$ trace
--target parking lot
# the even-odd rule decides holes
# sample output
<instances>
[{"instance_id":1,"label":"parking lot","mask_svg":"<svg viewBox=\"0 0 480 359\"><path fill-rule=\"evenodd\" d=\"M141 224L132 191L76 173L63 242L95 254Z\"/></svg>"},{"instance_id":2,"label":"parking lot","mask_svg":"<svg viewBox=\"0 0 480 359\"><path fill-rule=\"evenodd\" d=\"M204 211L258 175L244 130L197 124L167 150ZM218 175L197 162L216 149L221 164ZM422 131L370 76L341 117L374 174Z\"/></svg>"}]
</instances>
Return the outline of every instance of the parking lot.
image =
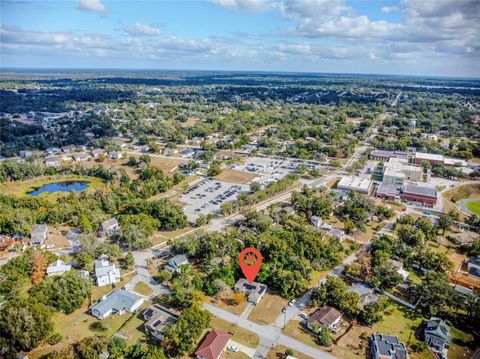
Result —
<instances>
[{"instance_id":1,"label":"parking lot","mask_svg":"<svg viewBox=\"0 0 480 359\"><path fill-rule=\"evenodd\" d=\"M232 166L232 169L245 172L252 173L258 176L251 181L259 182L262 186L266 186L270 183L280 180L288 174L296 171L297 166L301 164L306 165L308 170L323 168L319 165L311 162L299 160L287 160L265 157L250 157L245 160L245 163Z\"/></svg>"},{"instance_id":2,"label":"parking lot","mask_svg":"<svg viewBox=\"0 0 480 359\"><path fill-rule=\"evenodd\" d=\"M194 223L200 214L206 215L210 213L215 214L223 203L235 200L240 192L249 192L249 186L242 184L235 184L213 179L207 179L192 187L180 196L180 201L184 204L183 208L188 220Z\"/></svg>"}]
</instances>

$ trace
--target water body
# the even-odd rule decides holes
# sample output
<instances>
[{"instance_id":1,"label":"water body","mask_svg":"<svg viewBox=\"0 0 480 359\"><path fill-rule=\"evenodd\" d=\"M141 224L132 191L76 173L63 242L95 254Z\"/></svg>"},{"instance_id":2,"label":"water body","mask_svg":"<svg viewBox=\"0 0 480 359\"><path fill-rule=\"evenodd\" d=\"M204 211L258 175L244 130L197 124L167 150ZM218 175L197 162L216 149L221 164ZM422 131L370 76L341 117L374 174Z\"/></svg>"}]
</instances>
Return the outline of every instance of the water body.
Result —
<instances>
[{"instance_id":1,"label":"water body","mask_svg":"<svg viewBox=\"0 0 480 359\"><path fill-rule=\"evenodd\" d=\"M73 192L82 191L88 188L90 182L82 181L65 181L61 182L58 182L46 184L42 186L37 188L30 192L27 193L32 196L37 196L43 193L67 192Z\"/></svg>"}]
</instances>

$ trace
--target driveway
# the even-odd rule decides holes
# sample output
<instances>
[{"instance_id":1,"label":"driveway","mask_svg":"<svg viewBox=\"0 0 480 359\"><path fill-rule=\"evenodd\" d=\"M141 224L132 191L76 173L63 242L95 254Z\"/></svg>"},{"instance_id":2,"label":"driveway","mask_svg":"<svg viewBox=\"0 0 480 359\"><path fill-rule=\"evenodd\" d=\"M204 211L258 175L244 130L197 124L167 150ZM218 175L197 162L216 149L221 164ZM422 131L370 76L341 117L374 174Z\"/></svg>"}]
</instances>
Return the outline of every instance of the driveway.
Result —
<instances>
[{"instance_id":1,"label":"driveway","mask_svg":"<svg viewBox=\"0 0 480 359\"><path fill-rule=\"evenodd\" d=\"M253 358L255 354L256 350L256 349L249 347L243 344L237 342L233 340L230 340L227 347L231 345L235 346L240 350L238 351L242 352L248 356L248 357Z\"/></svg>"}]
</instances>

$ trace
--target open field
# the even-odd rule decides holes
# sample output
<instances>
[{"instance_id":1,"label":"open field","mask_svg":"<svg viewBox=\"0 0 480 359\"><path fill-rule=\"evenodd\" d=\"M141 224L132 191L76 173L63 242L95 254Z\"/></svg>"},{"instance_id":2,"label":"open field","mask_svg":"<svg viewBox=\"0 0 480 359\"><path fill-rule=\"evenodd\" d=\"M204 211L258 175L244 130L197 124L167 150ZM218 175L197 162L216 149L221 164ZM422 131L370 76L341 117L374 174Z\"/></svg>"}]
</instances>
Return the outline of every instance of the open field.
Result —
<instances>
[{"instance_id":1,"label":"open field","mask_svg":"<svg viewBox=\"0 0 480 359\"><path fill-rule=\"evenodd\" d=\"M271 349L268 354L267 359L282 359L285 357L285 353L288 348L280 344L278 344ZM296 351L293 351L294 358L295 357L299 359L314 359L309 356L308 356Z\"/></svg>"},{"instance_id":2,"label":"open field","mask_svg":"<svg viewBox=\"0 0 480 359\"><path fill-rule=\"evenodd\" d=\"M327 348L322 347L315 342L315 335L302 325L300 321L296 320L290 320L287 324L283 330L284 334L285 334L306 344L319 349L324 350Z\"/></svg>"},{"instance_id":3,"label":"open field","mask_svg":"<svg viewBox=\"0 0 480 359\"><path fill-rule=\"evenodd\" d=\"M129 177L134 180L138 177L137 169L133 167L127 165L128 159L128 155L127 158L117 159L112 159L106 158L102 161L92 158L86 161L80 162L72 162L69 166L79 166L87 168L94 168L98 167L109 168L113 167L117 169L123 168Z\"/></svg>"},{"instance_id":4,"label":"open field","mask_svg":"<svg viewBox=\"0 0 480 359\"><path fill-rule=\"evenodd\" d=\"M222 319L213 316L211 323L212 328L228 332L234 335L233 336L232 339L237 342L253 348L257 347L260 341L258 336L254 333Z\"/></svg>"},{"instance_id":5,"label":"open field","mask_svg":"<svg viewBox=\"0 0 480 359\"><path fill-rule=\"evenodd\" d=\"M66 236L67 232L71 230L72 228L73 227L61 226L57 229L58 228L54 228L50 227L48 227L48 236L46 241L45 242L46 247L56 249L69 247L71 243L67 240Z\"/></svg>"},{"instance_id":6,"label":"open field","mask_svg":"<svg viewBox=\"0 0 480 359\"><path fill-rule=\"evenodd\" d=\"M51 176L43 176L23 181L17 181L13 183L8 182L0 185L0 192L9 195L13 195L21 197L32 198L27 193L37 188L51 183L69 181L80 181L89 182L89 185L87 191L92 191L101 187L105 184L100 179L93 177L68 175L55 175ZM57 192L53 193L43 193L36 197L38 198L54 199L69 194L66 192Z\"/></svg>"},{"instance_id":7,"label":"open field","mask_svg":"<svg viewBox=\"0 0 480 359\"><path fill-rule=\"evenodd\" d=\"M254 308L250 314L248 319L261 324L270 324L274 323L277 317L282 314L281 309L288 305L288 300L275 295L273 295L267 292L257 305Z\"/></svg>"},{"instance_id":8,"label":"open field","mask_svg":"<svg viewBox=\"0 0 480 359\"><path fill-rule=\"evenodd\" d=\"M469 201L464 205L466 206L468 210L477 215L480 216L480 198L479 200L475 200Z\"/></svg>"},{"instance_id":9,"label":"open field","mask_svg":"<svg viewBox=\"0 0 480 359\"><path fill-rule=\"evenodd\" d=\"M443 193L445 211L454 210L458 211L457 203L462 199L473 198L480 198L480 183L476 183L474 184L466 184L453 189L447 191ZM461 211L462 217L464 216Z\"/></svg>"},{"instance_id":10,"label":"open field","mask_svg":"<svg viewBox=\"0 0 480 359\"><path fill-rule=\"evenodd\" d=\"M256 175L251 173L233 170L231 169L224 169L220 174L214 177L215 179L227 182L230 182L244 184L256 177Z\"/></svg>"},{"instance_id":11,"label":"open field","mask_svg":"<svg viewBox=\"0 0 480 359\"><path fill-rule=\"evenodd\" d=\"M121 335L127 338L127 345L133 345L137 343L146 339L147 335L143 328L145 322L143 319L143 311L142 311L133 315L127 320L118 332ZM145 308L152 304L149 302L145 304L144 303L143 308Z\"/></svg>"},{"instance_id":12,"label":"open field","mask_svg":"<svg viewBox=\"0 0 480 359\"><path fill-rule=\"evenodd\" d=\"M235 295L233 291L227 291L225 292L221 292L218 299L216 298L208 297L208 302L217 307L228 311L235 314L240 315L245 309L249 305L245 297L240 303L236 304L236 298L233 296Z\"/></svg>"}]
</instances>

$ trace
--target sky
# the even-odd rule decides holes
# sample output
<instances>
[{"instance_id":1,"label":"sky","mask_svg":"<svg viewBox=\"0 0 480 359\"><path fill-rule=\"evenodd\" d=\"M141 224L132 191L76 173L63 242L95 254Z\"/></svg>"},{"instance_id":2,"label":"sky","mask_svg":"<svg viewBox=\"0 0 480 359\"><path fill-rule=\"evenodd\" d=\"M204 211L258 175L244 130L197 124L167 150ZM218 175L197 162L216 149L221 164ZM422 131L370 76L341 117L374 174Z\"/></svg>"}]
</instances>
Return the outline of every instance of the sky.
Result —
<instances>
[{"instance_id":1,"label":"sky","mask_svg":"<svg viewBox=\"0 0 480 359\"><path fill-rule=\"evenodd\" d=\"M173 1L79 0L46 1L38 0L0 0L0 67L68 68L172 69L358 73L441 76L480 77L480 0L371 0L177 0Z\"/></svg>"}]
</instances>

